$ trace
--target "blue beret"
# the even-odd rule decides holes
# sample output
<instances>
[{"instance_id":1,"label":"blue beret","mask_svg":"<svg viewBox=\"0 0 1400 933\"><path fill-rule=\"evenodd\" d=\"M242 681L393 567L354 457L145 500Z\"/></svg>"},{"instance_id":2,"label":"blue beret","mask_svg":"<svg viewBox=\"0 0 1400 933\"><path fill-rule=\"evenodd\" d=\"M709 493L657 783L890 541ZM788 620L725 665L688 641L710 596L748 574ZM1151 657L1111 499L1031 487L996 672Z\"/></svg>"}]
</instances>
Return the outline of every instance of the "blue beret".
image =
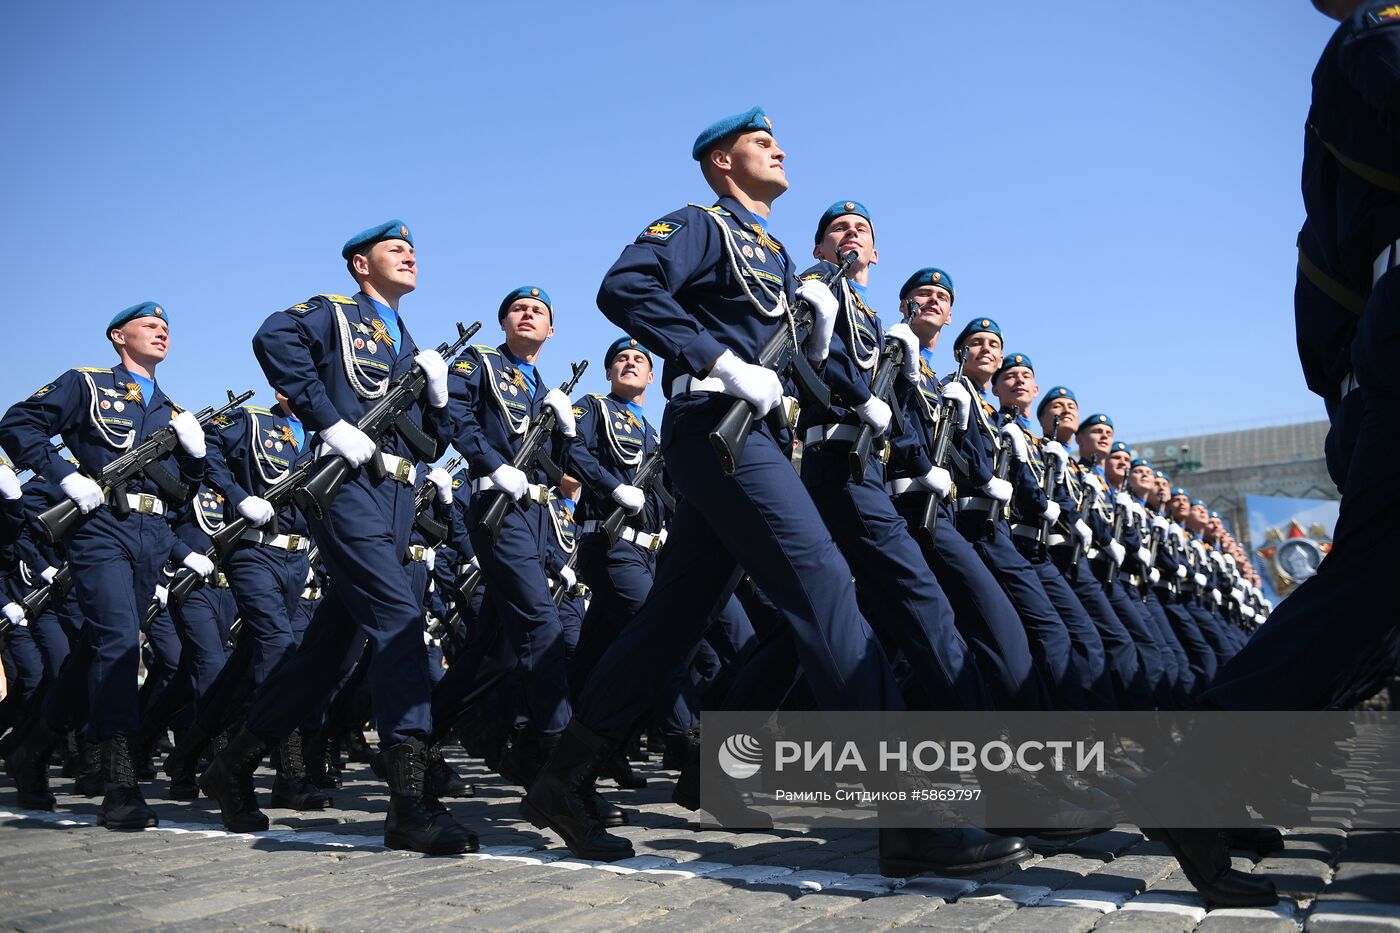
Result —
<instances>
[{"instance_id":1,"label":"blue beret","mask_svg":"<svg viewBox=\"0 0 1400 933\"><path fill-rule=\"evenodd\" d=\"M1204 508L1206 504L1204 500L1198 498L1191 500L1190 504L1192 508L1199 506Z\"/></svg>"},{"instance_id":2,"label":"blue beret","mask_svg":"<svg viewBox=\"0 0 1400 933\"><path fill-rule=\"evenodd\" d=\"M899 294L901 299L913 289L923 285L935 285L947 289L951 297L955 298L955 292L952 278L944 271L935 267L926 267L917 271L907 279L901 288Z\"/></svg>"},{"instance_id":3,"label":"blue beret","mask_svg":"<svg viewBox=\"0 0 1400 933\"><path fill-rule=\"evenodd\" d=\"M1173 487L1170 492L1170 497L1174 498L1178 496L1184 496L1189 498L1189 492L1183 487Z\"/></svg>"},{"instance_id":4,"label":"blue beret","mask_svg":"<svg viewBox=\"0 0 1400 933\"><path fill-rule=\"evenodd\" d=\"M1082 431L1093 426L1102 424L1114 429L1114 424L1111 418L1105 414L1097 413L1089 415L1088 418L1080 420L1078 431Z\"/></svg>"},{"instance_id":5,"label":"blue beret","mask_svg":"<svg viewBox=\"0 0 1400 933\"><path fill-rule=\"evenodd\" d=\"M994 380L1012 368L1023 367L1028 369L1034 372L1034 368L1033 363L1030 357L1024 354L1012 354L1004 355L1002 364L994 375Z\"/></svg>"},{"instance_id":6,"label":"blue beret","mask_svg":"<svg viewBox=\"0 0 1400 933\"><path fill-rule=\"evenodd\" d=\"M998 324L990 318L980 317L970 321L959 334L953 345L954 353L958 351L966 340L975 333L984 332L993 334L1001 339L1002 333Z\"/></svg>"},{"instance_id":7,"label":"blue beret","mask_svg":"<svg viewBox=\"0 0 1400 933\"><path fill-rule=\"evenodd\" d=\"M1130 469L1141 466L1154 467L1150 460L1144 457L1137 457L1132 460L1130 464ZM1126 445L1123 446L1126 450Z\"/></svg>"},{"instance_id":8,"label":"blue beret","mask_svg":"<svg viewBox=\"0 0 1400 933\"><path fill-rule=\"evenodd\" d=\"M1110 455L1120 452L1128 453L1131 456L1132 451L1126 443L1122 441L1115 441L1111 446L1109 451Z\"/></svg>"},{"instance_id":9,"label":"blue beret","mask_svg":"<svg viewBox=\"0 0 1400 933\"><path fill-rule=\"evenodd\" d=\"M545 291L535 286L520 286L507 294L500 304L498 311L498 321L502 320L507 313L512 303L518 299L527 298L538 300L546 306L550 313L550 319L552 324L552 304L549 296Z\"/></svg>"},{"instance_id":10,"label":"blue beret","mask_svg":"<svg viewBox=\"0 0 1400 933\"><path fill-rule=\"evenodd\" d=\"M859 202L848 200L833 203L822 215L819 221L814 238L814 243L820 243L822 236L829 225L840 216L849 215L855 215L863 218L870 224L873 235L873 222L867 208Z\"/></svg>"},{"instance_id":11,"label":"blue beret","mask_svg":"<svg viewBox=\"0 0 1400 933\"><path fill-rule=\"evenodd\" d=\"M362 231L349 239L341 249L342 258L347 260L364 247L371 246L382 241L392 239L401 239L414 246L412 236L406 225L400 220L395 219Z\"/></svg>"},{"instance_id":12,"label":"blue beret","mask_svg":"<svg viewBox=\"0 0 1400 933\"><path fill-rule=\"evenodd\" d=\"M106 332L119 328L128 322L142 317L155 317L164 320L168 325L170 320L168 312L156 302L148 301L127 308L115 315L108 324Z\"/></svg>"},{"instance_id":13,"label":"blue beret","mask_svg":"<svg viewBox=\"0 0 1400 933\"><path fill-rule=\"evenodd\" d=\"M1167 479L1167 475L1164 470L1158 468L1154 468L1154 477L1161 479Z\"/></svg>"},{"instance_id":14,"label":"blue beret","mask_svg":"<svg viewBox=\"0 0 1400 933\"><path fill-rule=\"evenodd\" d=\"M1069 388L1062 386L1055 386L1046 392L1037 406L1036 411L1036 416L1038 419L1047 406L1052 402L1058 399L1067 399L1073 401L1077 404L1077 399L1074 393Z\"/></svg>"},{"instance_id":15,"label":"blue beret","mask_svg":"<svg viewBox=\"0 0 1400 933\"><path fill-rule=\"evenodd\" d=\"M625 350L635 350L647 357L649 363L653 362L650 353L634 339L630 337L624 336L617 339L610 344L605 354L603 362L604 369L608 368L617 354Z\"/></svg>"},{"instance_id":16,"label":"blue beret","mask_svg":"<svg viewBox=\"0 0 1400 933\"><path fill-rule=\"evenodd\" d=\"M697 161L702 161L706 152L722 139L734 133L752 131L765 131L771 133L772 123L761 108L756 106L744 113L725 117L708 126L697 136L692 149L692 157Z\"/></svg>"},{"instance_id":17,"label":"blue beret","mask_svg":"<svg viewBox=\"0 0 1400 933\"><path fill-rule=\"evenodd\" d=\"M1211 510L1208 516L1209 518L1220 519L1222 515L1217 511Z\"/></svg>"}]
</instances>

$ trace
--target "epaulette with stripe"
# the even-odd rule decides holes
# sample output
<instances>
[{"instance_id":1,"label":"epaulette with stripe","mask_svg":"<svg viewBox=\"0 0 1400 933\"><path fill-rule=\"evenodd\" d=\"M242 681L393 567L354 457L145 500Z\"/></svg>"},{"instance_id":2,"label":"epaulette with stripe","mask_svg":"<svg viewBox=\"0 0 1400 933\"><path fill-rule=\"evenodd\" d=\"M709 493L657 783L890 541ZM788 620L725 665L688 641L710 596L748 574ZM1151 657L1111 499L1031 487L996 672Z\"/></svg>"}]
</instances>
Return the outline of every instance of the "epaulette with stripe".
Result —
<instances>
[{"instance_id":1,"label":"epaulette with stripe","mask_svg":"<svg viewBox=\"0 0 1400 933\"><path fill-rule=\"evenodd\" d=\"M87 373L112 373L112 367L76 367L76 371Z\"/></svg>"}]
</instances>

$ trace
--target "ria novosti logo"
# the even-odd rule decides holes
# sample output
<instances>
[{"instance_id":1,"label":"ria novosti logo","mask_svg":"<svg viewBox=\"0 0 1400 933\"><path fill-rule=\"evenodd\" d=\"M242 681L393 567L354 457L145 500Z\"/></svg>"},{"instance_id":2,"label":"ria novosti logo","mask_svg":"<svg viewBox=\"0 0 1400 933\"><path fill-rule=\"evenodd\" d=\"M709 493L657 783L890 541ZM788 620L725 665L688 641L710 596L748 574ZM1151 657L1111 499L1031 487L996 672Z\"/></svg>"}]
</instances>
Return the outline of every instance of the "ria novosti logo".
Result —
<instances>
[{"instance_id":1,"label":"ria novosti logo","mask_svg":"<svg viewBox=\"0 0 1400 933\"><path fill-rule=\"evenodd\" d=\"M747 734L737 733L725 739L718 752L718 760L721 770L732 779L741 780L751 777L759 771L762 763L762 747L758 740Z\"/></svg>"}]
</instances>

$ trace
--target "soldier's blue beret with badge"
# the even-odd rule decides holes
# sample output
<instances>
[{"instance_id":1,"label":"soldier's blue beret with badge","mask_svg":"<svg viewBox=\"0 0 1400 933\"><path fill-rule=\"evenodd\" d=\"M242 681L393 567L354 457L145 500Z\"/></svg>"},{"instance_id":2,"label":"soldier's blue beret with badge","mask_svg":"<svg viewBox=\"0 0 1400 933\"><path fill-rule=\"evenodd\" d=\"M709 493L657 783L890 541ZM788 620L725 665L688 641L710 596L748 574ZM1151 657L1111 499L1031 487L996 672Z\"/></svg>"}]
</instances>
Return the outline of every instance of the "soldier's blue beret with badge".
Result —
<instances>
[{"instance_id":1,"label":"soldier's blue beret with badge","mask_svg":"<svg viewBox=\"0 0 1400 933\"><path fill-rule=\"evenodd\" d=\"M1077 407L1077 399L1074 393L1069 388L1062 386L1055 386L1048 390L1042 397L1036 408L1036 416L1038 419L1047 406L1054 401L1058 399L1066 399L1075 402Z\"/></svg>"},{"instance_id":2,"label":"soldier's blue beret with badge","mask_svg":"<svg viewBox=\"0 0 1400 933\"><path fill-rule=\"evenodd\" d=\"M994 381L1013 368L1025 368L1034 373L1034 367L1031 358L1024 354L1017 353L1004 355L1002 364L994 375Z\"/></svg>"},{"instance_id":3,"label":"soldier's blue beret with badge","mask_svg":"<svg viewBox=\"0 0 1400 933\"><path fill-rule=\"evenodd\" d=\"M1081 420L1077 431L1083 431L1097 425L1106 425L1111 429L1115 427L1112 420L1108 415L1100 413L1090 414L1087 418Z\"/></svg>"},{"instance_id":4,"label":"soldier's blue beret with badge","mask_svg":"<svg viewBox=\"0 0 1400 933\"><path fill-rule=\"evenodd\" d=\"M943 270L935 267L926 267L917 271L906 280L902 286L899 294L901 299L915 288L925 285L939 286L947 290L952 298L955 298L955 289L950 275Z\"/></svg>"},{"instance_id":5,"label":"soldier's blue beret with badge","mask_svg":"<svg viewBox=\"0 0 1400 933\"><path fill-rule=\"evenodd\" d=\"M1130 469L1134 469L1140 466L1145 466L1153 469L1153 463L1148 459L1144 457L1137 457L1132 460L1130 464ZM1126 450L1126 445L1123 446Z\"/></svg>"},{"instance_id":6,"label":"soldier's blue beret with badge","mask_svg":"<svg viewBox=\"0 0 1400 933\"><path fill-rule=\"evenodd\" d=\"M974 334L983 332L993 334L1000 339L1002 335L999 325L992 319L985 317L971 319L959 334L954 343L953 348L955 353L959 350L964 342Z\"/></svg>"},{"instance_id":7,"label":"soldier's blue beret with badge","mask_svg":"<svg viewBox=\"0 0 1400 933\"><path fill-rule=\"evenodd\" d=\"M1180 496L1189 498L1189 492L1183 487L1172 487L1170 491L1170 497L1173 498Z\"/></svg>"},{"instance_id":8,"label":"soldier's blue beret with badge","mask_svg":"<svg viewBox=\"0 0 1400 933\"><path fill-rule=\"evenodd\" d=\"M603 363L604 369L608 369L617 354L625 350L635 350L647 357L649 363L653 362L650 353L633 338L624 336L617 339L610 344L605 354Z\"/></svg>"},{"instance_id":9,"label":"soldier's blue beret with badge","mask_svg":"<svg viewBox=\"0 0 1400 933\"><path fill-rule=\"evenodd\" d=\"M158 302L146 301L129 307L119 312L112 318L107 327L106 332L119 328L133 320L146 317L156 317L169 324L169 314Z\"/></svg>"},{"instance_id":10,"label":"soldier's blue beret with badge","mask_svg":"<svg viewBox=\"0 0 1400 933\"><path fill-rule=\"evenodd\" d=\"M513 302L523 298L536 300L544 304L549 311L551 324L552 322L552 303L548 294L542 288L527 285L518 287L507 294L500 304L498 311L498 321L503 320Z\"/></svg>"},{"instance_id":11,"label":"soldier's blue beret with badge","mask_svg":"<svg viewBox=\"0 0 1400 933\"><path fill-rule=\"evenodd\" d=\"M692 149L692 157L697 161L703 161L705 153L722 139L734 133L754 131L772 132L772 123L760 106L756 106L745 112L723 118L708 126L697 136Z\"/></svg>"},{"instance_id":12,"label":"soldier's blue beret with badge","mask_svg":"<svg viewBox=\"0 0 1400 933\"><path fill-rule=\"evenodd\" d=\"M1192 508L1199 506L1204 508L1206 504L1204 500L1198 498L1191 500L1190 504Z\"/></svg>"},{"instance_id":13,"label":"soldier's blue beret with badge","mask_svg":"<svg viewBox=\"0 0 1400 933\"><path fill-rule=\"evenodd\" d=\"M1168 478L1164 470L1158 468L1154 468L1154 477L1164 480Z\"/></svg>"},{"instance_id":14,"label":"soldier's blue beret with badge","mask_svg":"<svg viewBox=\"0 0 1400 933\"><path fill-rule=\"evenodd\" d=\"M1208 514L1209 518L1217 519L1221 519L1221 514L1215 510L1211 510Z\"/></svg>"},{"instance_id":15,"label":"soldier's blue beret with badge","mask_svg":"<svg viewBox=\"0 0 1400 933\"><path fill-rule=\"evenodd\" d=\"M347 260L353 255L365 248L385 240L394 239L401 239L413 246L414 244L410 230L403 221L395 219L364 230L347 240L341 251L342 258Z\"/></svg>"},{"instance_id":16,"label":"soldier's blue beret with badge","mask_svg":"<svg viewBox=\"0 0 1400 933\"><path fill-rule=\"evenodd\" d=\"M839 217L847 215L855 215L863 218L869 223L873 235L873 221L867 208L859 202L851 200L835 202L822 214L816 229L814 243L820 243L825 231L830 224Z\"/></svg>"},{"instance_id":17,"label":"soldier's blue beret with badge","mask_svg":"<svg viewBox=\"0 0 1400 933\"><path fill-rule=\"evenodd\" d=\"M1128 445L1122 441L1115 441L1111 446L1109 452L1110 455L1121 452L1129 454L1131 457L1132 452Z\"/></svg>"}]
</instances>

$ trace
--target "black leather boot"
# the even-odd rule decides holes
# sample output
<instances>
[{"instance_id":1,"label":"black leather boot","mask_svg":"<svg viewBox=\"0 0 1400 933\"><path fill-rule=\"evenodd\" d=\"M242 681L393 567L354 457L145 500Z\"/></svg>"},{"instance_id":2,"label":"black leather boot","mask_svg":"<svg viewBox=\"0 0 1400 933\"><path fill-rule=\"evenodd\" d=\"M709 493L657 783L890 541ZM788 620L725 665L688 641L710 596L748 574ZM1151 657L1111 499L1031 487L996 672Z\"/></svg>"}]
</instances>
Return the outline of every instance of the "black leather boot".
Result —
<instances>
[{"instance_id":1,"label":"black leather boot","mask_svg":"<svg viewBox=\"0 0 1400 933\"><path fill-rule=\"evenodd\" d=\"M1284 850L1285 846L1282 834L1278 829L1270 826L1226 829L1221 832L1229 849L1241 849L1251 851L1262 857Z\"/></svg>"},{"instance_id":2,"label":"black leather boot","mask_svg":"<svg viewBox=\"0 0 1400 933\"><path fill-rule=\"evenodd\" d=\"M989 802L987 817L994 833L1018 836L1034 835L1042 838L1065 841L1080 838L1110 829L1117 823L1114 816L1108 812L1065 799L1030 773L1013 766L1001 771L979 768L976 774ZM999 816L997 802L1005 803L1017 815L1031 813L1044 816L1045 823L1033 822L1029 825ZM1107 797L1100 791L1093 789L1093 794L1084 803L1091 803L1097 797Z\"/></svg>"},{"instance_id":3,"label":"black leather boot","mask_svg":"<svg viewBox=\"0 0 1400 933\"><path fill-rule=\"evenodd\" d=\"M74 793L81 796L96 797L105 795L105 785L102 766L100 744L88 739L85 734L80 737L81 762L79 772L74 785Z\"/></svg>"},{"instance_id":4,"label":"black leather boot","mask_svg":"<svg viewBox=\"0 0 1400 933\"><path fill-rule=\"evenodd\" d=\"M268 818L258 807L253 782L254 774L263 757L267 747L264 741L244 727L229 742L228 746L217 754L198 780L199 788L211 799L219 804L222 824L232 832L255 832L267 830L269 824Z\"/></svg>"},{"instance_id":5,"label":"black leather boot","mask_svg":"<svg viewBox=\"0 0 1400 933\"><path fill-rule=\"evenodd\" d=\"M475 834L456 822L444 806L436 798L425 793L426 747L420 738L413 735L403 742L382 752L391 796L384 837L386 846L392 849L414 851L431 855L445 855L476 851L479 844Z\"/></svg>"},{"instance_id":6,"label":"black leather boot","mask_svg":"<svg viewBox=\"0 0 1400 933\"><path fill-rule=\"evenodd\" d=\"M175 800L197 800L200 793L197 782L199 758L210 738L208 733L196 722L178 738L175 748L165 758L162 769L169 779L169 797Z\"/></svg>"},{"instance_id":7,"label":"black leather boot","mask_svg":"<svg viewBox=\"0 0 1400 933\"><path fill-rule=\"evenodd\" d=\"M1237 908L1271 906L1278 902L1276 888L1270 879L1233 869L1224 834L1219 830L1205 829L1143 829L1147 838L1164 842L1180 863L1187 878L1202 896L1214 907Z\"/></svg>"},{"instance_id":8,"label":"black leather boot","mask_svg":"<svg viewBox=\"0 0 1400 933\"><path fill-rule=\"evenodd\" d=\"M726 828L767 830L773 827L772 818L766 813L749 806L742 795L726 778L714 782L708 790L703 808ZM694 812L702 809L700 793L701 735L699 727L693 727L682 736L685 742L683 766L673 790L672 801Z\"/></svg>"},{"instance_id":9,"label":"black leather boot","mask_svg":"<svg viewBox=\"0 0 1400 933\"><path fill-rule=\"evenodd\" d=\"M81 751L79 743L77 729L63 734L63 758L60 776L71 779L76 778L81 768Z\"/></svg>"},{"instance_id":10,"label":"black leather boot","mask_svg":"<svg viewBox=\"0 0 1400 933\"><path fill-rule=\"evenodd\" d=\"M136 830L158 825L157 815L146 802L139 788L132 759L130 737L119 733L102 741L99 749L105 781L105 793L97 819L98 824L112 830Z\"/></svg>"},{"instance_id":11,"label":"black leather boot","mask_svg":"<svg viewBox=\"0 0 1400 933\"><path fill-rule=\"evenodd\" d=\"M332 797L309 781L303 757L302 739L299 732L293 731L279 745L278 766L272 787L271 802L272 806L301 811L324 810L332 805Z\"/></svg>"},{"instance_id":12,"label":"black leather boot","mask_svg":"<svg viewBox=\"0 0 1400 933\"><path fill-rule=\"evenodd\" d=\"M1014 836L996 835L974 827L952 827L948 828L880 828L879 833L879 865L882 876L906 877L926 872L955 876L976 874L1029 859L1033 854L1022 839Z\"/></svg>"},{"instance_id":13,"label":"black leather boot","mask_svg":"<svg viewBox=\"0 0 1400 933\"><path fill-rule=\"evenodd\" d=\"M18 806L28 809L53 811L56 800L49 788L48 775L50 754L61 736L55 732L40 718L36 718L5 764L6 772L16 784Z\"/></svg>"},{"instance_id":14,"label":"black leather boot","mask_svg":"<svg viewBox=\"0 0 1400 933\"><path fill-rule=\"evenodd\" d=\"M633 770L630 762L625 754L619 752L603 762L598 777L611 778L620 789L640 789L646 787L648 783L648 779L639 775Z\"/></svg>"},{"instance_id":15,"label":"black leather boot","mask_svg":"<svg viewBox=\"0 0 1400 933\"><path fill-rule=\"evenodd\" d=\"M590 813L602 826L610 828L631 824L628 812L601 795L596 789L597 770L579 779L579 786L585 805ZM561 740L561 735L546 735L541 737L542 758L541 765L550 757ZM594 761L595 769L600 765L601 759Z\"/></svg>"},{"instance_id":16,"label":"black leather boot","mask_svg":"<svg viewBox=\"0 0 1400 933\"><path fill-rule=\"evenodd\" d=\"M440 798L470 798L476 796L475 787L461 778L454 769L445 759L438 744L431 744L427 749L426 788L432 796Z\"/></svg>"},{"instance_id":17,"label":"black leather boot","mask_svg":"<svg viewBox=\"0 0 1400 933\"><path fill-rule=\"evenodd\" d=\"M527 790L532 784L538 772L543 760L540 749L540 735L532 725L527 724L513 730L510 747L502 754L498 763L498 773L509 783L515 784Z\"/></svg>"},{"instance_id":18,"label":"black leather boot","mask_svg":"<svg viewBox=\"0 0 1400 933\"><path fill-rule=\"evenodd\" d=\"M616 753L616 744L596 735L574 719L561 736L549 759L545 762L521 804L521 813L536 827L550 829L558 834L575 857L610 862L633 857L635 853L628 839L608 834L600 822L591 801L593 775L599 758Z\"/></svg>"},{"instance_id":19,"label":"black leather boot","mask_svg":"<svg viewBox=\"0 0 1400 933\"><path fill-rule=\"evenodd\" d=\"M663 740L664 746L661 765L662 769L679 771L684 768L688 753L689 745L685 735L666 735Z\"/></svg>"},{"instance_id":20,"label":"black leather boot","mask_svg":"<svg viewBox=\"0 0 1400 933\"><path fill-rule=\"evenodd\" d=\"M308 780L315 786L324 790L337 789L342 786L340 770L332 752L333 744L322 730L305 737L304 744L304 756Z\"/></svg>"}]
</instances>

